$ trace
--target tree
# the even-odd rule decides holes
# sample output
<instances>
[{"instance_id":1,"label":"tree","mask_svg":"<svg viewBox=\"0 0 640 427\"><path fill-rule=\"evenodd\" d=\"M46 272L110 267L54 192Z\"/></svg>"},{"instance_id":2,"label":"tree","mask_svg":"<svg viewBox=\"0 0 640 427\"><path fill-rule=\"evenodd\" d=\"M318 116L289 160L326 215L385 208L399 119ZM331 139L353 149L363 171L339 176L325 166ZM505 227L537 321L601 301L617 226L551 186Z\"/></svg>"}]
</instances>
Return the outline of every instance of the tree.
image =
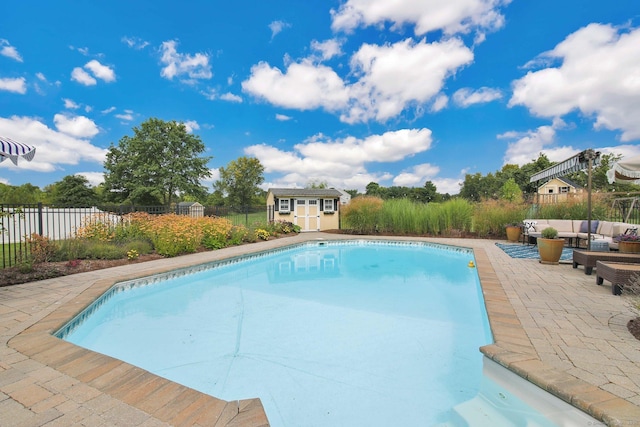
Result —
<instances>
[{"instance_id":1,"label":"tree","mask_svg":"<svg viewBox=\"0 0 640 427\"><path fill-rule=\"evenodd\" d=\"M40 202L49 203L49 195L41 190L40 188L29 183L18 186L13 186L6 184L0 183L0 203L5 204L34 204Z\"/></svg>"},{"instance_id":2,"label":"tree","mask_svg":"<svg viewBox=\"0 0 640 427\"><path fill-rule=\"evenodd\" d=\"M78 175L69 175L64 177L61 181L55 182L52 189L53 197L53 203L67 206L80 207L95 206L98 202L98 198L96 193L90 186L89 182L84 176Z\"/></svg>"},{"instance_id":3,"label":"tree","mask_svg":"<svg viewBox=\"0 0 640 427\"><path fill-rule=\"evenodd\" d=\"M522 195L522 191L516 182L514 178L510 178L501 186L500 194L501 198L515 203L521 203L523 199Z\"/></svg>"},{"instance_id":4,"label":"tree","mask_svg":"<svg viewBox=\"0 0 640 427\"><path fill-rule=\"evenodd\" d=\"M437 188L433 182L429 180L425 182L424 186L425 194L425 202L433 202L438 201L438 197Z\"/></svg>"},{"instance_id":5,"label":"tree","mask_svg":"<svg viewBox=\"0 0 640 427\"><path fill-rule=\"evenodd\" d=\"M308 183L307 182L306 188L311 189L325 189L329 188L328 182L324 181L315 181L315 180Z\"/></svg>"},{"instance_id":6,"label":"tree","mask_svg":"<svg viewBox=\"0 0 640 427\"><path fill-rule=\"evenodd\" d=\"M265 169L258 159L244 156L230 162L226 168L222 167L219 169L220 175L220 179L213 184L216 191L226 195L226 200L228 205L241 207L253 204L255 200L263 195L263 190L258 187L264 180L263 174Z\"/></svg>"},{"instance_id":7,"label":"tree","mask_svg":"<svg viewBox=\"0 0 640 427\"><path fill-rule=\"evenodd\" d=\"M133 127L134 137L125 136L120 139L118 146L110 146L105 163L105 190L110 200L118 202L129 202L137 204L162 204L169 207L178 193L192 195L196 197L205 197L206 189L200 184L201 180L211 175L207 164L211 157L199 157L206 149L199 137L188 133L184 124L173 121L167 122L154 118L150 118L138 127Z\"/></svg>"}]
</instances>

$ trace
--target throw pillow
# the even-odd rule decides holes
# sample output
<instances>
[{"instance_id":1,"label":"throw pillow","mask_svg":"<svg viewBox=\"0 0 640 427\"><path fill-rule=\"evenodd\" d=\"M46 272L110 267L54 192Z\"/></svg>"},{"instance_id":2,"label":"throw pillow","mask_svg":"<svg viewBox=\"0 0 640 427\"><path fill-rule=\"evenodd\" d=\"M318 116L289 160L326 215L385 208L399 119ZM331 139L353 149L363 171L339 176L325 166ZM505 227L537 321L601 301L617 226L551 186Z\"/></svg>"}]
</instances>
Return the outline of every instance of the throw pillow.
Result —
<instances>
[{"instance_id":1,"label":"throw pillow","mask_svg":"<svg viewBox=\"0 0 640 427\"><path fill-rule=\"evenodd\" d=\"M587 233L588 231L588 220L587 222L586 220L581 223L579 232L582 233ZM591 223L591 233L596 233L599 224L599 220L592 220Z\"/></svg>"}]
</instances>

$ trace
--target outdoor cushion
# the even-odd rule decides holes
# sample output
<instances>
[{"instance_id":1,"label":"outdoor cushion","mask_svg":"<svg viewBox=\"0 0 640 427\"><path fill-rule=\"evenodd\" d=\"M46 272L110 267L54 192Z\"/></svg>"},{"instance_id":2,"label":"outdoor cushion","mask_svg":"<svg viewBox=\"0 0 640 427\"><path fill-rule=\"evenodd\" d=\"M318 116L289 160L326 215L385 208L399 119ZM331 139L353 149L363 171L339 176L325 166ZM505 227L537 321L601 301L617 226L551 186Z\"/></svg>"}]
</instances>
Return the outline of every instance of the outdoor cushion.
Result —
<instances>
[{"instance_id":1,"label":"outdoor cushion","mask_svg":"<svg viewBox=\"0 0 640 427\"><path fill-rule=\"evenodd\" d=\"M591 223L591 233L596 233L598 229L599 224L599 220L592 220ZM582 221L579 232L584 233L588 233L588 221L584 220L586 221Z\"/></svg>"},{"instance_id":2,"label":"outdoor cushion","mask_svg":"<svg viewBox=\"0 0 640 427\"><path fill-rule=\"evenodd\" d=\"M573 225L572 220L565 220L552 219L548 220L548 226L551 227L555 228L559 233L573 233ZM563 236L566 237L570 237L568 236Z\"/></svg>"}]
</instances>

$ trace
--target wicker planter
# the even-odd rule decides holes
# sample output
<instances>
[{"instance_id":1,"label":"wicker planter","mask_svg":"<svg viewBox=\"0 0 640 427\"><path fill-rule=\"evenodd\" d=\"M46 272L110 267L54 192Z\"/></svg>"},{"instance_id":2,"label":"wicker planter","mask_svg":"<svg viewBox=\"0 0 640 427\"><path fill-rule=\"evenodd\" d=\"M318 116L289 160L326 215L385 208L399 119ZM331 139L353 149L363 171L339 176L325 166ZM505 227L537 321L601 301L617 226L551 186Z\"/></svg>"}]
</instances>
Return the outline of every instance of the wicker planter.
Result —
<instances>
[{"instance_id":1,"label":"wicker planter","mask_svg":"<svg viewBox=\"0 0 640 427\"><path fill-rule=\"evenodd\" d=\"M521 233L521 227L519 226L506 226L506 230L507 240L510 242L519 242Z\"/></svg>"},{"instance_id":2,"label":"wicker planter","mask_svg":"<svg viewBox=\"0 0 640 427\"><path fill-rule=\"evenodd\" d=\"M562 251L564 246L564 239L552 239L538 238L537 241L538 249L540 257L540 262L544 264L559 264L559 261L562 255Z\"/></svg>"},{"instance_id":3,"label":"wicker planter","mask_svg":"<svg viewBox=\"0 0 640 427\"><path fill-rule=\"evenodd\" d=\"M619 252L624 253L640 253L640 241L619 241L618 246Z\"/></svg>"}]
</instances>

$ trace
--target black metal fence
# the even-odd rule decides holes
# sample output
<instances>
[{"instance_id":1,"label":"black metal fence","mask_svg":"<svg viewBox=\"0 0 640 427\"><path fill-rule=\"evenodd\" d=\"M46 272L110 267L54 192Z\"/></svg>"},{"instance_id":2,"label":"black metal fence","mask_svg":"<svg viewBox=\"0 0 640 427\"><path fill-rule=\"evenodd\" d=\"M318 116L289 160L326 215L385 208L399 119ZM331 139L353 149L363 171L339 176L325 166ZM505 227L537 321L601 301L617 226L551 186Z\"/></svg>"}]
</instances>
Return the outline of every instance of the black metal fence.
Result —
<instances>
[{"instance_id":1,"label":"black metal fence","mask_svg":"<svg viewBox=\"0 0 640 427\"><path fill-rule=\"evenodd\" d=\"M0 204L0 268L12 267L29 255L28 238L34 234L54 240L63 240L75 237L76 230L92 221L99 221L116 225L120 223L124 215L135 212L145 212L151 214L165 214L172 213L194 217L211 216L223 217L228 219L235 225L243 225L249 227L258 222L265 222L269 220L266 205L237 207L203 206L197 203L181 203L171 207L159 206L144 206L118 205L91 207L78 207L45 205L40 203L36 204Z\"/></svg>"}]
</instances>

